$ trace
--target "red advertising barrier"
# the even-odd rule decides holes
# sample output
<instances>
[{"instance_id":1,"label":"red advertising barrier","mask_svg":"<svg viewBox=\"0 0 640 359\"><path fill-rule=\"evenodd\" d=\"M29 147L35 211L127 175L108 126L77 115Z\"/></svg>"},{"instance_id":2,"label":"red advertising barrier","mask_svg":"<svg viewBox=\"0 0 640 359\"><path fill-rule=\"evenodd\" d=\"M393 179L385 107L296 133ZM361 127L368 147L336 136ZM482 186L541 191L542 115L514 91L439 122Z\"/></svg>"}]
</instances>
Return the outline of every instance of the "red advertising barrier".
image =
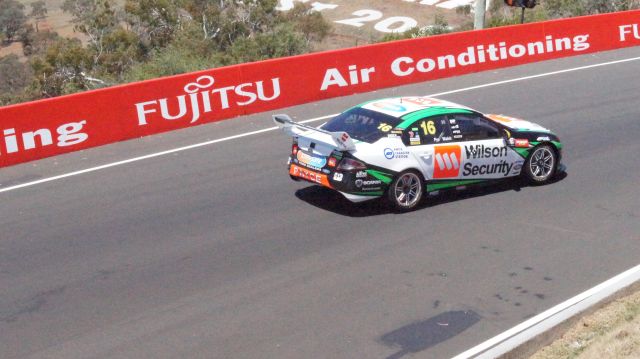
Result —
<instances>
[{"instance_id":1,"label":"red advertising barrier","mask_svg":"<svg viewBox=\"0 0 640 359\"><path fill-rule=\"evenodd\" d=\"M333 97L504 67L551 59L640 45L640 10L457 33L284 58L220 68L119 86L62 97L0 108L0 167L133 138L231 118L240 115L265 111Z\"/></svg>"}]
</instances>

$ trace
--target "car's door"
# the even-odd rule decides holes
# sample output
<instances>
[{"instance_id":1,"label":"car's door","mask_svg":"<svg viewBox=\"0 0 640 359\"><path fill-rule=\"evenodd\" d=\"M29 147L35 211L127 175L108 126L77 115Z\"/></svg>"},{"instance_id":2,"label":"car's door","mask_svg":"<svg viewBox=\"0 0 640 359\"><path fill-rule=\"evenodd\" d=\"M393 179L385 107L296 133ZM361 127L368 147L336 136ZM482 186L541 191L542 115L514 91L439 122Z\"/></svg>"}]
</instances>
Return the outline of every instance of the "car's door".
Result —
<instances>
[{"instance_id":1,"label":"car's door","mask_svg":"<svg viewBox=\"0 0 640 359\"><path fill-rule=\"evenodd\" d=\"M500 129L494 124L479 113L461 113L447 115L452 133L456 138L456 142L461 158L461 164L458 178L465 179L495 179L504 178L519 173L521 169L516 166L522 163L522 158L507 145Z\"/></svg>"},{"instance_id":2,"label":"car's door","mask_svg":"<svg viewBox=\"0 0 640 359\"><path fill-rule=\"evenodd\" d=\"M403 131L402 140L410 153L417 161L421 167L422 174L426 180L439 179L453 179L458 178L462 159L461 154L460 147L451 143L454 141L452 131L449 125L449 120L446 115L436 115L417 120L410 125Z\"/></svg>"}]
</instances>

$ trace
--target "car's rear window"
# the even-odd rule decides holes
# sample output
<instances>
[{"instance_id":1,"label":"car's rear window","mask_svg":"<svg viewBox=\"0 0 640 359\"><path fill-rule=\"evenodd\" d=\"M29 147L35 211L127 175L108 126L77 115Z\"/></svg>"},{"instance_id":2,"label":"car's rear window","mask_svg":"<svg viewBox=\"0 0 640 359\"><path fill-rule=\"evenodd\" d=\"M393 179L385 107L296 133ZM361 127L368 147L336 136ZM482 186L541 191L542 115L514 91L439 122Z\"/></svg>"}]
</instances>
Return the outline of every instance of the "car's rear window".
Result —
<instances>
[{"instance_id":1,"label":"car's rear window","mask_svg":"<svg viewBox=\"0 0 640 359\"><path fill-rule=\"evenodd\" d=\"M387 135L391 129L398 125L402 121L398 118L362 108L353 108L343 113L332 119L322 126L323 129L329 131L345 131L353 138L365 142L372 143Z\"/></svg>"}]
</instances>

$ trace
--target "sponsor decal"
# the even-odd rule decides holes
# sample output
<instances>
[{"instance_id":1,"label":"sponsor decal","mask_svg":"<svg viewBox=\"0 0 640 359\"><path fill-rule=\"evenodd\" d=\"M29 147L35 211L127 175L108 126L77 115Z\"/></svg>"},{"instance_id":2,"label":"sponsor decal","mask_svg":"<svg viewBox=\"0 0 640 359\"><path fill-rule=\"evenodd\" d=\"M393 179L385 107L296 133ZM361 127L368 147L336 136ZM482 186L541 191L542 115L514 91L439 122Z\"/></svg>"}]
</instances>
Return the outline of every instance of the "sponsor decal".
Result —
<instances>
[{"instance_id":1,"label":"sponsor decal","mask_svg":"<svg viewBox=\"0 0 640 359\"><path fill-rule=\"evenodd\" d=\"M408 111L406 107L399 104L397 104L386 102L374 102L376 103L372 103L372 106L385 111L396 112L403 112Z\"/></svg>"},{"instance_id":2,"label":"sponsor decal","mask_svg":"<svg viewBox=\"0 0 640 359\"><path fill-rule=\"evenodd\" d=\"M530 146L529 140L527 139L513 139L513 145L518 148L529 148Z\"/></svg>"},{"instance_id":3,"label":"sponsor decal","mask_svg":"<svg viewBox=\"0 0 640 359\"><path fill-rule=\"evenodd\" d=\"M54 145L58 147L66 147L76 145L85 141L89 138L88 134L81 132L83 128L87 123L86 119L81 121L63 124L57 127L54 134L52 130L45 128L41 128L37 130L17 133L15 128L7 128L2 131L3 137L4 147L0 152L8 154L17 153L28 150Z\"/></svg>"},{"instance_id":4,"label":"sponsor decal","mask_svg":"<svg viewBox=\"0 0 640 359\"><path fill-rule=\"evenodd\" d=\"M513 164L513 170L512 174L515 175L519 174L520 173L523 166L524 161L518 161Z\"/></svg>"},{"instance_id":5,"label":"sponsor decal","mask_svg":"<svg viewBox=\"0 0 640 359\"><path fill-rule=\"evenodd\" d=\"M332 158L329 158L328 162L328 166L333 167L335 167L337 165L337 161L336 158L330 157Z\"/></svg>"},{"instance_id":6,"label":"sponsor decal","mask_svg":"<svg viewBox=\"0 0 640 359\"><path fill-rule=\"evenodd\" d=\"M364 192L367 191L377 191L382 190L382 187L368 187L370 188L365 188L359 189Z\"/></svg>"},{"instance_id":7,"label":"sponsor decal","mask_svg":"<svg viewBox=\"0 0 640 359\"><path fill-rule=\"evenodd\" d=\"M328 177L324 174L319 173L300 167L296 165L291 165L290 170L290 175L298 177L324 186L330 188L332 188L328 180Z\"/></svg>"},{"instance_id":8,"label":"sponsor decal","mask_svg":"<svg viewBox=\"0 0 640 359\"><path fill-rule=\"evenodd\" d=\"M299 162L300 163L312 168L319 169L325 166L326 162L326 158L312 155L305 153L302 151L298 151L297 155L296 156Z\"/></svg>"},{"instance_id":9,"label":"sponsor decal","mask_svg":"<svg viewBox=\"0 0 640 359\"><path fill-rule=\"evenodd\" d=\"M334 172L333 180L340 182L343 180L343 174L338 172L336 172L335 174Z\"/></svg>"},{"instance_id":10,"label":"sponsor decal","mask_svg":"<svg viewBox=\"0 0 640 359\"><path fill-rule=\"evenodd\" d=\"M408 132L409 136L409 140L411 145L420 145L421 143L420 135L419 132L415 131L410 131Z\"/></svg>"},{"instance_id":11,"label":"sponsor decal","mask_svg":"<svg viewBox=\"0 0 640 359\"><path fill-rule=\"evenodd\" d=\"M330 68L326 70L320 90L325 91L331 86L346 87L363 83L367 83L371 81L371 75L376 71L375 67L366 68L362 69L358 69L356 65L348 66L349 77L348 75L349 83L342 74L338 68Z\"/></svg>"},{"instance_id":12,"label":"sponsor decal","mask_svg":"<svg viewBox=\"0 0 640 359\"><path fill-rule=\"evenodd\" d=\"M444 145L440 146L435 146L435 158L433 179L458 177L460 168L461 154L461 147L458 145Z\"/></svg>"},{"instance_id":13,"label":"sponsor decal","mask_svg":"<svg viewBox=\"0 0 640 359\"><path fill-rule=\"evenodd\" d=\"M357 179L355 182L356 187L361 191L373 191L380 190L381 188L382 181L380 180L367 180ZM376 187L371 187L371 186L375 186Z\"/></svg>"},{"instance_id":14,"label":"sponsor decal","mask_svg":"<svg viewBox=\"0 0 640 359\"><path fill-rule=\"evenodd\" d=\"M444 142L442 141L447 142L452 140L452 137L450 136L442 136L440 137L434 137L434 142L437 143Z\"/></svg>"},{"instance_id":15,"label":"sponsor decal","mask_svg":"<svg viewBox=\"0 0 640 359\"><path fill-rule=\"evenodd\" d=\"M507 157L507 147L505 146L494 147L486 146L483 144L476 145L470 146L465 146L466 159L475 159L492 158Z\"/></svg>"},{"instance_id":16,"label":"sponsor decal","mask_svg":"<svg viewBox=\"0 0 640 359\"><path fill-rule=\"evenodd\" d=\"M508 176L513 166L513 165L502 159L499 163L489 164L475 165L472 163L466 163L464 166L463 176L475 176L482 175L499 174L503 174L504 177Z\"/></svg>"},{"instance_id":17,"label":"sponsor decal","mask_svg":"<svg viewBox=\"0 0 640 359\"><path fill-rule=\"evenodd\" d=\"M366 186L381 185L383 181L379 180L365 180L359 179L355 181L355 185L358 187Z\"/></svg>"},{"instance_id":18,"label":"sponsor decal","mask_svg":"<svg viewBox=\"0 0 640 359\"><path fill-rule=\"evenodd\" d=\"M216 110L226 110L233 106L244 107L259 101L268 102L280 97L280 78L270 78L271 88L262 81L251 82L214 88L215 78L206 74L198 77L195 81L184 86L185 94L170 98L163 98L137 103L135 105L139 126L148 125L148 115L159 113L163 119L171 121L185 119L190 112L190 124L198 121L202 115Z\"/></svg>"},{"instance_id":19,"label":"sponsor decal","mask_svg":"<svg viewBox=\"0 0 640 359\"><path fill-rule=\"evenodd\" d=\"M428 73L434 70L438 71L490 62L497 62L549 53L566 51L577 53L590 49L589 34L581 34L571 37L555 38L551 35L547 35L543 40L521 44L508 44L504 41L467 47L466 51L455 54L447 54L433 58L415 58L407 56L396 58L391 64L391 70L394 75L400 77L408 76L415 73Z\"/></svg>"},{"instance_id":20,"label":"sponsor decal","mask_svg":"<svg viewBox=\"0 0 640 359\"><path fill-rule=\"evenodd\" d=\"M521 120L512 117L501 115L489 114L485 115L490 119L500 122L507 123L514 121L519 121Z\"/></svg>"},{"instance_id":21,"label":"sponsor decal","mask_svg":"<svg viewBox=\"0 0 640 359\"><path fill-rule=\"evenodd\" d=\"M640 36L639 25L637 24L626 24L628 25L623 25L619 26L620 42L624 42L627 41L627 35L629 35L629 38L632 38L636 40L640 40Z\"/></svg>"},{"instance_id":22,"label":"sponsor decal","mask_svg":"<svg viewBox=\"0 0 640 359\"><path fill-rule=\"evenodd\" d=\"M384 153L385 158L390 159L398 158L399 159L405 159L409 157L410 152L400 147L392 149L390 148L385 148L383 153Z\"/></svg>"},{"instance_id":23,"label":"sponsor decal","mask_svg":"<svg viewBox=\"0 0 640 359\"><path fill-rule=\"evenodd\" d=\"M547 136L540 136L542 137L538 137L537 140L538 141L542 142L543 141L550 141L550 138Z\"/></svg>"},{"instance_id":24,"label":"sponsor decal","mask_svg":"<svg viewBox=\"0 0 640 359\"><path fill-rule=\"evenodd\" d=\"M355 178L366 178L368 174L367 173L366 171L358 171L355 176L357 177Z\"/></svg>"},{"instance_id":25,"label":"sponsor decal","mask_svg":"<svg viewBox=\"0 0 640 359\"><path fill-rule=\"evenodd\" d=\"M335 140L339 146L345 148L347 147L346 143L349 139L350 138L348 134L346 132L342 132L342 133L340 136L336 137L334 137Z\"/></svg>"},{"instance_id":26,"label":"sponsor decal","mask_svg":"<svg viewBox=\"0 0 640 359\"><path fill-rule=\"evenodd\" d=\"M394 157L394 151L390 148L385 148L384 150L384 154L385 158L389 159L393 159Z\"/></svg>"},{"instance_id":27,"label":"sponsor decal","mask_svg":"<svg viewBox=\"0 0 640 359\"><path fill-rule=\"evenodd\" d=\"M400 102L406 102L411 103L425 107L436 106L443 106L447 103L441 100L427 97L403 97Z\"/></svg>"}]
</instances>

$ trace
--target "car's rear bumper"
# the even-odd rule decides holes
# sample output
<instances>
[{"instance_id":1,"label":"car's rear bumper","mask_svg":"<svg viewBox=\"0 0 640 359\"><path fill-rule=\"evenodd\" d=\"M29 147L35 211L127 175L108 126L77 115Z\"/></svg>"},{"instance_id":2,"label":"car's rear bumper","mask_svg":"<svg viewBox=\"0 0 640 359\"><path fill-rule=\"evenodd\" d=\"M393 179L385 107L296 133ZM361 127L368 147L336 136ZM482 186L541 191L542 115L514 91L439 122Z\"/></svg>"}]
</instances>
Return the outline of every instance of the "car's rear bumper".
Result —
<instances>
[{"instance_id":1,"label":"car's rear bumper","mask_svg":"<svg viewBox=\"0 0 640 359\"><path fill-rule=\"evenodd\" d=\"M391 179L381 179L375 177L379 172L372 170L342 171L322 169L322 172L317 170L306 167L299 163L295 163L292 158L289 163L289 175L296 180L303 180L318 185L338 191L348 199L353 202L360 202L379 197L383 195Z\"/></svg>"}]
</instances>

